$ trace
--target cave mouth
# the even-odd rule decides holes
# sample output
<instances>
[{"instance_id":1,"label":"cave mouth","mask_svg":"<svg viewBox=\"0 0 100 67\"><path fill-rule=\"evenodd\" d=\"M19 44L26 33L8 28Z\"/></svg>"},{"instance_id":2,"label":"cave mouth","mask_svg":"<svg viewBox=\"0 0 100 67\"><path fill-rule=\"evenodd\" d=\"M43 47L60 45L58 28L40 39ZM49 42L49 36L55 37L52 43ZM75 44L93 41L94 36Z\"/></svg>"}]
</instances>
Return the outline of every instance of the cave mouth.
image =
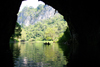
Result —
<instances>
[{"instance_id":1,"label":"cave mouth","mask_svg":"<svg viewBox=\"0 0 100 67\"><path fill-rule=\"evenodd\" d=\"M72 45L72 47L71 47L72 50L71 50L71 56L70 57L72 58L70 59L70 66L67 67L72 67L72 66L81 67L81 66L84 66L85 67L85 66L89 66L90 65L90 66L93 66L93 65L95 66L95 65L97 65L97 64L99 65L99 62L98 61L100 61L100 55L99 55L99 52L100 52L99 46L100 47L99 43L100 44L99 37L100 37L100 34L99 31L100 31L100 28L99 28L100 26L99 26L99 21L100 21L100 19L99 19L99 13L100 13L100 10L98 9L99 8L99 4L98 3L99 3L98 1L91 1L91 4L90 1L88 2L87 1L83 1L84 0L76 1L76 0L63 0L62 2L61 0L55 0L54 2L53 0L43 0L45 3L48 4L54 7L54 8L57 9L61 14L64 15L64 17L67 20L70 28L70 30L72 32L74 31L76 32L75 35L72 33L73 38L76 38L78 41L79 45L78 45L78 50L77 51L74 51L74 48L76 48L77 45L76 44ZM22 0L15 0L15 1L11 1L11 0L10 1L7 1L6 2L2 0L1 3L3 3L4 6L2 6L2 4L1 5L2 7L1 8L2 10L1 10L1 21L2 23L0 24L1 25L0 27L2 32L1 32L1 37L0 38L1 38L1 53L2 55L1 55L2 57L1 58L4 57L4 59L1 59L2 62L1 64L3 65L6 67L7 64L9 67L12 67L12 66L9 66L9 63L12 63L12 61L10 59L12 55L9 48L9 44L8 43L9 42L9 39L14 32L14 29L15 29L15 23L17 18L17 15L16 15L18 13L18 10ZM70 21L68 21L68 20L71 20L72 25L74 26L74 29L71 29L73 27L70 25ZM78 35L78 37L76 38L76 36L75 35ZM70 19L68 19L70 15ZM6 60L6 64L5 64L5 60ZM96 5L93 5L93 4L96 4ZM7 19L5 20L5 18ZM73 41L74 39L72 39ZM65 5L65 4L67 4ZM94 23L94 22L96 22ZM90 47L90 46L92 46ZM9 62L7 63L7 62ZM96 63L98 63L96 64ZM4 17L5 17L5 18ZM75 29L75 30L74 30ZM74 36L75 36L75 37ZM75 41L74 41L75 42ZM6 47L5 47L6 46ZM85 61L85 62L84 61ZM94 62L95 61L95 62ZM3 63L3 64L2 63ZM84 65L85 64L85 65Z\"/></svg>"},{"instance_id":2,"label":"cave mouth","mask_svg":"<svg viewBox=\"0 0 100 67\"><path fill-rule=\"evenodd\" d=\"M17 40L22 43L19 44L19 43L16 43L15 46L13 46L13 47L15 51L18 51L18 54L17 57L19 57L20 58L21 55L25 55L25 57L24 56L22 60L24 60L24 64L26 64L26 66L29 59L29 56L31 56L32 57L32 55L31 55L32 53L31 54L27 51L26 50L29 50L30 51L32 49L33 50L33 48L30 48L33 47L33 46L30 45L33 45L34 44L35 46L34 47L35 47L34 49L41 49L40 51L43 51L44 52L44 51L47 51L47 54L45 55L46 57L49 58L49 61L51 61L51 60L54 61L55 64L58 63L58 65L63 65L63 66L66 65L68 63L68 61L66 61L66 58L69 58L69 48L68 48L68 45L69 45L67 41L70 39L70 31L69 31L69 28L67 22L64 20L64 17L59 12L53 8L47 5L39 5L39 6L37 6L37 8L34 8L32 6L30 7L27 6L22 9L22 10L19 10L19 13L17 14L18 15L17 21L18 23L16 24L17 26L15 27L15 42L18 42L16 40ZM39 45L38 47L40 46L43 47L44 50L41 49L41 48L38 48L36 47L37 45L36 41L38 41L39 42L38 45ZM59 62L57 62L55 63L55 60L54 57L57 57L57 59ZM26 51L26 53L28 53L28 55L30 55L28 56L24 53L24 49L26 49L25 51ZM49 58L49 56L47 55L51 54L50 57L53 57L53 58ZM64 63L64 64L59 64L59 62ZM43 19L38 21L38 19ZM13 52L14 54L16 54L16 52ZM61 61L59 61L59 58L61 59ZM59 66L54 66L54 67L59 67ZM50 50L53 51L50 53ZM15 55L13 55L15 58L16 59ZM36 13L32 13L32 11ZM29 44L29 43L32 43L32 44ZM14 44L11 44L11 46ZM47 50L47 49L50 49L50 50ZM52 55L54 54L54 57ZM17 61L17 60L14 60L14 61ZM46 17L47 19L45 20ZM33 24L32 22L34 22ZM20 36L20 34L22 35ZM42 44L43 46L41 46ZM27 47L27 49L25 47ZM30 47L29 49L28 47ZM56 51L58 51L58 53ZM38 53L37 51L36 53ZM63 58L61 59L61 57ZM47 61L48 59L46 59ZM21 32L21 33L18 32ZM43 42L40 42L43 41ZM24 43L24 46L23 46ZM60 54L60 55L57 55ZM35 19L35 18L37 18ZM34 21L34 20L36 20ZM19 36L17 37L17 36ZM27 43L27 42L29 42ZM56 43L58 43L56 44ZM19 49L21 49L19 50ZM60 52L62 52L60 53ZM67 52L67 54L66 53ZM65 57L67 57L65 58ZM18 62L20 62L18 61ZM41 62L41 63L43 63ZM32 20L33 19L33 20ZM36 21L37 21L37 22ZM33 43L32 42L33 42ZM34 42L35 42L35 43ZM29 44L29 45L28 44ZM40 44L40 45L39 45ZM44 46L45 45L45 46ZM30 46L31 46L31 47ZM52 47L52 48L51 48ZM29 50L30 49L30 50ZM59 50L58 49L59 49ZM42 53L42 52L41 53ZM45 54L45 53L44 53ZM57 54L56 54L57 53ZM62 54L62 55L61 54ZM60 55L61 55L61 56ZM60 57L59 56L60 56ZM40 58L41 59L41 58ZM19 64L18 64L19 65ZM41 65L41 64L40 64Z\"/></svg>"}]
</instances>

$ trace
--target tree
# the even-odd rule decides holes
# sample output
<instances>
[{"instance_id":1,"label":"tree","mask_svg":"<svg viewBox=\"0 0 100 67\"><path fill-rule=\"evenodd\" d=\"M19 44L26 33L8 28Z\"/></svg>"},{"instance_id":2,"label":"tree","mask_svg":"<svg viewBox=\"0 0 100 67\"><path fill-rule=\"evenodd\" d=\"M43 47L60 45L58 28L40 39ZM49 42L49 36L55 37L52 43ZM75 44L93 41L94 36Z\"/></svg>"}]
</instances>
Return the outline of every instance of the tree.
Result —
<instances>
[{"instance_id":1,"label":"tree","mask_svg":"<svg viewBox=\"0 0 100 67\"><path fill-rule=\"evenodd\" d=\"M15 37L19 38L21 36L21 32L22 30L20 25L16 22L15 30L14 31L14 35L13 33L12 38L16 38Z\"/></svg>"},{"instance_id":2,"label":"tree","mask_svg":"<svg viewBox=\"0 0 100 67\"><path fill-rule=\"evenodd\" d=\"M23 28L22 30L21 35L21 40L26 40L26 32Z\"/></svg>"},{"instance_id":3,"label":"tree","mask_svg":"<svg viewBox=\"0 0 100 67\"><path fill-rule=\"evenodd\" d=\"M56 34L57 28L52 28L48 27L45 31L46 40L52 40L53 41L56 36Z\"/></svg>"}]
</instances>

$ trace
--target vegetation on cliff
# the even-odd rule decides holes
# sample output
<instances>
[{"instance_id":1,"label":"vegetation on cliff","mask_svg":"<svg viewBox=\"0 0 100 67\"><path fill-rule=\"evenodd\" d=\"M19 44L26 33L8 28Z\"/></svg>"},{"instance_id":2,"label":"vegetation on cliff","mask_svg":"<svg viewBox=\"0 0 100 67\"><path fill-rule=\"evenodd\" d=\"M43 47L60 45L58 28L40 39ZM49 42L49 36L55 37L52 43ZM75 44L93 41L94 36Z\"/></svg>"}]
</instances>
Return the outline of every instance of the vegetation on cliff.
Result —
<instances>
[{"instance_id":1,"label":"vegetation on cliff","mask_svg":"<svg viewBox=\"0 0 100 67\"><path fill-rule=\"evenodd\" d=\"M69 36L70 34L69 29L67 23L63 18L64 17L57 12L57 10L55 13L55 9L54 9L51 7L47 5L43 6L45 5L40 5L36 8L30 7L25 7L22 11L18 13L18 16L17 23L18 21L17 25L18 25L20 30L19 30L19 35L22 34L21 36L21 40L26 41L46 41L61 42L66 42L66 40L67 40L71 37ZM17 33L16 35L15 33L12 37L13 38L14 35L15 38L15 36L19 37ZM16 27L15 29L16 31L14 32L16 33L17 30L16 29ZM65 33L67 32L67 34L63 34Z\"/></svg>"},{"instance_id":2,"label":"vegetation on cliff","mask_svg":"<svg viewBox=\"0 0 100 67\"><path fill-rule=\"evenodd\" d=\"M40 22L38 22L33 25L26 26L22 26L22 39L28 41L51 41L58 42L60 38L61 40L62 41L63 37L65 39L63 41L66 40L66 36L64 34L64 30L65 32L68 27L67 22L64 20L62 15L58 14L55 15L55 16L48 19L43 20ZM63 36L62 40L61 38Z\"/></svg>"}]
</instances>

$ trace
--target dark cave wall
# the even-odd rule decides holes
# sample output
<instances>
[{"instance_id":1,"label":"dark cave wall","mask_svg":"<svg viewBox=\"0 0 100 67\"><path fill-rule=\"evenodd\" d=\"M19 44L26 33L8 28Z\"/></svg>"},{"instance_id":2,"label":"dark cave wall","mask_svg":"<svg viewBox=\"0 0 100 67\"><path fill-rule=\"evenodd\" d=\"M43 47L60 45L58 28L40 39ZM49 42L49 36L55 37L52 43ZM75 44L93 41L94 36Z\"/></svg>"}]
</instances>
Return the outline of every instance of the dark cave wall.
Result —
<instances>
[{"instance_id":1,"label":"dark cave wall","mask_svg":"<svg viewBox=\"0 0 100 67\"><path fill-rule=\"evenodd\" d=\"M71 33L72 37L72 44L69 45L74 46L73 48L69 47L72 49L72 53L71 51L69 62L67 66L70 67L82 67L91 66L95 66L99 65L100 59L100 54L99 56L100 48L100 40L99 42L100 34L100 29L99 24L100 20L99 17L100 13L99 6L99 1L95 0L96 1L90 1L90 2L82 0L81 1L75 0L45 0L41 0L43 1L47 4L53 7L61 13L64 17L66 21L67 21L70 28ZM0 4L1 8L0 13L1 11L0 17L1 15L1 22L0 26L1 32L0 38L1 42L1 50L2 56L7 57L1 61L6 60L8 60L5 62L10 62L12 61L8 59L12 56L9 51L8 53L9 47L9 40L10 36L14 33L15 23L16 23L17 15L21 2L21 0L14 0L7 1L9 0L4 1L2 0L1 2L3 5ZM78 41L77 42L77 43L74 42ZM77 51L76 49L77 46Z\"/></svg>"},{"instance_id":2,"label":"dark cave wall","mask_svg":"<svg viewBox=\"0 0 100 67\"><path fill-rule=\"evenodd\" d=\"M8 43L9 39L14 32L15 24L17 19L17 15L21 2L20 0L16 0L16 1L11 0L9 1L1 1L2 4L0 4L1 8L0 13L1 11L0 17L1 15L0 20L1 24L0 25L1 32L0 33L1 33L1 37L0 38L1 38L1 42L4 43L6 43L6 40Z\"/></svg>"},{"instance_id":3,"label":"dark cave wall","mask_svg":"<svg viewBox=\"0 0 100 67\"><path fill-rule=\"evenodd\" d=\"M98 9L99 7L99 1L95 0L97 1L89 1L79 0L81 1L77 0L55 0L57 1L49 0L41 0L43 1L47 4L51 5L53 7L64 16L65 19L68 23L72 36L73 43L71 44L70 44L72 52L71 51L69 62L67 66L70 67L74 66L77 67L95 66L99 65L100 59L100 54L99 56L100 48L99 50L100 46L100 40L99 42L100 35L99 30L100 32L100 25L99 27L100 18L99 20L100 10ZM74 47L75 48L72 48L71 47ZM77 43L74 42L79 42Z\"/></svg>"},{"instance_id":4,"label":"dark cave wall","mask_svg":"<svg viewBox=\"0 0 100 67\"><path fill-rule=\"evenodd\" d=\"M0 4L1 8L0 13L1 11L0 18L0 32L1 30L0 35L1 33L0 38L0 43L1 41L0 50L1 48L0 52L3 53L5 50L5 52L9 50L9 40L11 36L14 32L14 30L17 18L17 13L19 9L21 2L20 0L19 1L15 1L11 0L9 1L1 1L2 4Z\"/></svg>"},{"instance_id":5,"label":"dark cave wall","mask_svg":"<svg viewBox=\"0 0 100 67\"><path fill-rule=\"evenodd\" d=\"M1 2L0 0L1 5L0 3L0 9L1 7L0 12L0 43L1 41L0 46L0 54L1 52L0 57L1 63L0 64L4 66L2 67L13 67L12 53L11 52L9 46L9 39L14 32L14 30L16 22L17 17L17 13L19 9L21 2L20 0L9 0L11 1L7 0L2 0Z\"/></svg>"}]
</instances>

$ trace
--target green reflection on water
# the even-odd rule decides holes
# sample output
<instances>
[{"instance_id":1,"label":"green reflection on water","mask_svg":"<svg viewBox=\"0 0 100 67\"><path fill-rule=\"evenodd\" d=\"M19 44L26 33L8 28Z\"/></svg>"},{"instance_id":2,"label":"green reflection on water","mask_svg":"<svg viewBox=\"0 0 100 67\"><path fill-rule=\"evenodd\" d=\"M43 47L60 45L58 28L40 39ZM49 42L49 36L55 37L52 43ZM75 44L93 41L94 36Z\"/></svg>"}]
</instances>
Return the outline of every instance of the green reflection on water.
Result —
<instances>
[{"instance_id":1,"label":"green reflection on water","mask_svg":"<svg viewBox=\"0 0 100 67\"><path fill-rule=\"evenodd\" d=\"M63 52L61 48L58 47L60 46L56 43L51 43L51 45L47 46L49 45L45 45L42 43L23 43L25 44L18 43L14 43L16 44L11 44L11 48L13 52L14 63L15 67L38 67L36 66L41 67L64 67L62 66L67 64L67 62L65 56L64 57Z\"/></svg>"}]
</instances>

